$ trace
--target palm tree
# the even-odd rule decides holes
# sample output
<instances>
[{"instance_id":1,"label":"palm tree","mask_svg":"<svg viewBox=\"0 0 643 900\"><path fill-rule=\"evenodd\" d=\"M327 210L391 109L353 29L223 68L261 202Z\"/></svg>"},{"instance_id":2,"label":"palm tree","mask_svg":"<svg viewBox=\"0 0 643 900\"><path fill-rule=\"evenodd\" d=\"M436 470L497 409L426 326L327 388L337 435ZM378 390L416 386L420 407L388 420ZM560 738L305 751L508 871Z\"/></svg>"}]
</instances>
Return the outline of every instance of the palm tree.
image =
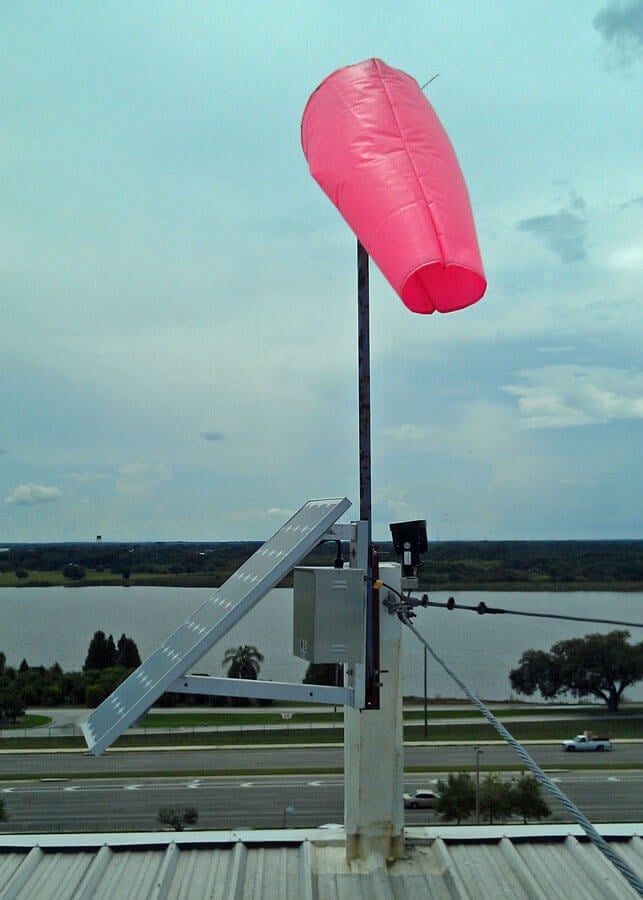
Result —
<instances>
[{"instance_id":1,"label":"palm tree","mask_svg":"<svg viewBox=\"0 0 643 900\"><path fill-rule=\"evenodd\" d=\"M256 680L260 670L260 663L264 661L264 656L259 652L255 646L249 645L243 645L241 646L228 648L225 653L223 660L223 667L228 666L227 677L232 678L252 679Z\"/></svg>"}]
</instances>

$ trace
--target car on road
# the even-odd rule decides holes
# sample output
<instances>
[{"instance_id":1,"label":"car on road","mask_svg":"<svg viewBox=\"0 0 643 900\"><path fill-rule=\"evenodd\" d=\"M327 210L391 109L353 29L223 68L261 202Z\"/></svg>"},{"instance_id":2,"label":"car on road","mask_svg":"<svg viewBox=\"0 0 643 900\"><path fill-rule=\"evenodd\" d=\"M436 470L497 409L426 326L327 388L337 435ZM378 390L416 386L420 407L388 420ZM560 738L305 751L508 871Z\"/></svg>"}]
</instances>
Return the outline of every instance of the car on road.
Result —
<instances>
[{"instance_id":1,"label":"car on road","mask_svg":"<svg viewBox=\"0 0 643 900\"><path fill-rule=\"evenodd\" d=\"M421 789L411 793L404 793L404 807L413 809L424 808L433 808L438 799L439 795L433 791L428 789Z\"/></svg>"},{"instance_id":2,"label":"car on road","mask_svg":"<svg viewBox=\"0 0 643 900\"><path fill-rule=\"evenodd\" d=\"M568 752L581 751L608 751L612 749L612 745L611 740L607 737L596 737L588 733L577 735L574 739L564 741L562 745L563 749Z\"/></svg>"}]
</instances>

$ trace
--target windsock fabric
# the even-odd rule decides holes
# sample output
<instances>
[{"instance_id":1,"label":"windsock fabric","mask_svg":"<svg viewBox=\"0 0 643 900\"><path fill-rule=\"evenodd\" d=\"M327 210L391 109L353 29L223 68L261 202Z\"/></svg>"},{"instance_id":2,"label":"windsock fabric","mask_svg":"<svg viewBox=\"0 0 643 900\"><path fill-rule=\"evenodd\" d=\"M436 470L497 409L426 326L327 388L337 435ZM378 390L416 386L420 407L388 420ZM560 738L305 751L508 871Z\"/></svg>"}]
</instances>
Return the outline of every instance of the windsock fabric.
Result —
<instances>
[{"instance_id":1,"label":"windsock fabric","mask_svg":"<svg viewBox=\"0 0 643 900\"><path fill-rule=\"evenodd\" d=\"M391 68L379 59L372 59L334 71L311 95L304 111L301 130L302 146L312 175L340 212L352 230L407 307L415 313L449 312L471 305L483 296L486 285L467 188L449 137L416 81L404 72Z\"/></svg>"}]
</instances>

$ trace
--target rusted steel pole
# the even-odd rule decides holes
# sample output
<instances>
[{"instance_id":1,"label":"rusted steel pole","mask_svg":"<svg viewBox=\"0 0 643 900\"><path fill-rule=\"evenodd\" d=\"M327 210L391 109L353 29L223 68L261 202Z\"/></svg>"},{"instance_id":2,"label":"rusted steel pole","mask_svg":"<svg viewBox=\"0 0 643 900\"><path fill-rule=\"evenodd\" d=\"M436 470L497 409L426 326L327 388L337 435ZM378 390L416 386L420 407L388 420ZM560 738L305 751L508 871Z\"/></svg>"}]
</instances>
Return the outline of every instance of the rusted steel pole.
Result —
<instances>
[{"instance_id":1,"label":"rusted steel pole","mask_svg":"<svg viewBox=\"0 0 643 900\"><path fill-rule=\"evenodd\" d=\"M379 681L380 677L379 644L379 592L373 588L373 581L376 576L373 564L372 537L371 456L370 352L369 268L369 256L358 239L357 246L358 284L358 388L359 410L359 462L360 484L360 520L368 523L368 545L369 549L366 588L365 709L379 709L380 703Z\"/></svg>"}]
</instances>

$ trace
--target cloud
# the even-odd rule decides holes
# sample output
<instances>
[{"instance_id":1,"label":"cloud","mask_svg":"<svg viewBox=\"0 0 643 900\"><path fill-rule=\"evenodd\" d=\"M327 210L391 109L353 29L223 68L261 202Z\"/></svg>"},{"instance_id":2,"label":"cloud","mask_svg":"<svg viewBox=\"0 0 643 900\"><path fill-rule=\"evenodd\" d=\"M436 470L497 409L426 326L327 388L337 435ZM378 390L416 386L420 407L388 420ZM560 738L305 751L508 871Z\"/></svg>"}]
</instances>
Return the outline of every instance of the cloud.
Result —
<instances>
[{"instance_id":1,"label":"cloud","mask_svg":"<svg viewBox=\"0 0 643 900\"><path fill-rule=\"evenodd\" d=\"M547 354L548 353L566 353L573 352L575 348L573 345L562 345L558 346L540 346L535 349L539 352Z\"/></svg>"},{"instance_id":2,"label":"cloud","mask_svg":"<svg viewBox=\"0 0 643 900\"><path fill-rule=\"evenodd\" d=\"M116 481L115 486L118 494L133 498L151 496L155 492L159 482L169 480L172 476L172 470L171 466L161 463L154 465L150 465L143 463L135 463L122 466L119 470L119 477Z\"/></svg>"},{"instance_id":3,"label":"cloud","mask_svg":"<svg viewBox=\"0 0 643 900\"><path fill-rule=\"evenodd\" d=\"M59 488L29 483L18 485L10 495L5 498L5 503L19 505L36 505L56 501L62 496Z\"/></svg>"},{"instance_id":4,"label":"cloud","mask_svg":"<svg viewBox=\"0 0 643 900\"><path fill-rule=\"evenodd\" d=\"M593 21L594 28L602 35L605 41L614 51L614 62L620 66L628 66L637 59L643 59L643 3L639 0L631 0L624 2L617 0L612 0L595 17Z\"/></svg>"},{"instance_id":5,"label":"cloud","mask_svg":"<svg viewBox=\"0 0 643 900\"><path fill-rule=\"evenodd\" d=\"M122 466L119 470L120 475L125 478L135 478L140 476L147 472L149 468L148 464L140 463L135 463Z\"/></svg>"},{"instance_id":6,"label":"cloud","mask_svg":"<svg viewBox=\"0 0 643 900\"><path fill-rule=\"evenodd\" d=\"M63 477L73 480L80 484L87 484L106 479L108 476L104 473L78 472L80 473L72 473L64 475Z\"/></svg>"},{"instance_id":7,"label":"cloud","mask_svg":"<svg viewBox=\"0 0 643 900\"><path fill-rule=\"evenodd\" d=\"M564 209L555 214L533 217L519 221L517 227L519 231L529 232L539 239L545 247L558 255L563 263L571 263L588 259L585 248L586 226L585 220L573 212Z\"/></svg>"},{"instance_id":8,"label":"cloud","mask_svg":"<svg viewBox=\"0 0 643 900\"><path fill-rule=\"evenodd\" d=\"M398 426L394 426L383 431L383 436L388 437L396 441L427 441L430 436L430 431L425 427L412 423L405 423Z\"/></svg>"},{"instance_id":9,"label":"cloud","mask_svg":"<svg viewBox=\"0 0 643 900\"><path fill-rule=\"evenodd\" d=\"M286 521L293 516L296 510L277 507L272 507L267 510L267 515L271 517L277 517Z\"/></svg>"},{"instance_id":10,"label":"cloud","mask_svg":"<svg viewBox=\"0 0 643 900\"><path fill-rule=\"evenodd\" d=\"M420 513L417 499L412 499L409 495L411 492L406 485L390 483L382 485L379 491L379 497L382 510L382 516L390 521L409 520L420 518Z\"/></svg>"},{"instance_id":11,"label":"cloud","mask_svg":"<svg viewBox=\"0 0 643 900\"><path fill-rule=\"evenodd\" d=\"M634 419L643 418L643 373L608 367L585 367L577 365L558 365L523 371L517 374L527 383L503 386L502 390L518 398L518 404L524 425L529 428L557 428L604 423L614 419Z\"/></svg>"},{"instance_id":12,"label":"cloud","mask_svg":"<svg viewBox=\"0 0 643 900\"><path fill-rule=\"evenodd\" d=\"M225 440L225 434L221 432L217 431L207 431L203 432L200 432L200 437L207 441L212 442L217 442Z\"/></svg>"},{"instance_id":13,"label":"cloud","mask_svg":"<svg viewBox=\"0 0 643 900\"><path fill-rule=\"evenodd\" d=\"M632 207L636 207L643 206L643 196L636 196L618 205L618 208L624 210L628 209Z\"/></svg>"}]
</instances>

